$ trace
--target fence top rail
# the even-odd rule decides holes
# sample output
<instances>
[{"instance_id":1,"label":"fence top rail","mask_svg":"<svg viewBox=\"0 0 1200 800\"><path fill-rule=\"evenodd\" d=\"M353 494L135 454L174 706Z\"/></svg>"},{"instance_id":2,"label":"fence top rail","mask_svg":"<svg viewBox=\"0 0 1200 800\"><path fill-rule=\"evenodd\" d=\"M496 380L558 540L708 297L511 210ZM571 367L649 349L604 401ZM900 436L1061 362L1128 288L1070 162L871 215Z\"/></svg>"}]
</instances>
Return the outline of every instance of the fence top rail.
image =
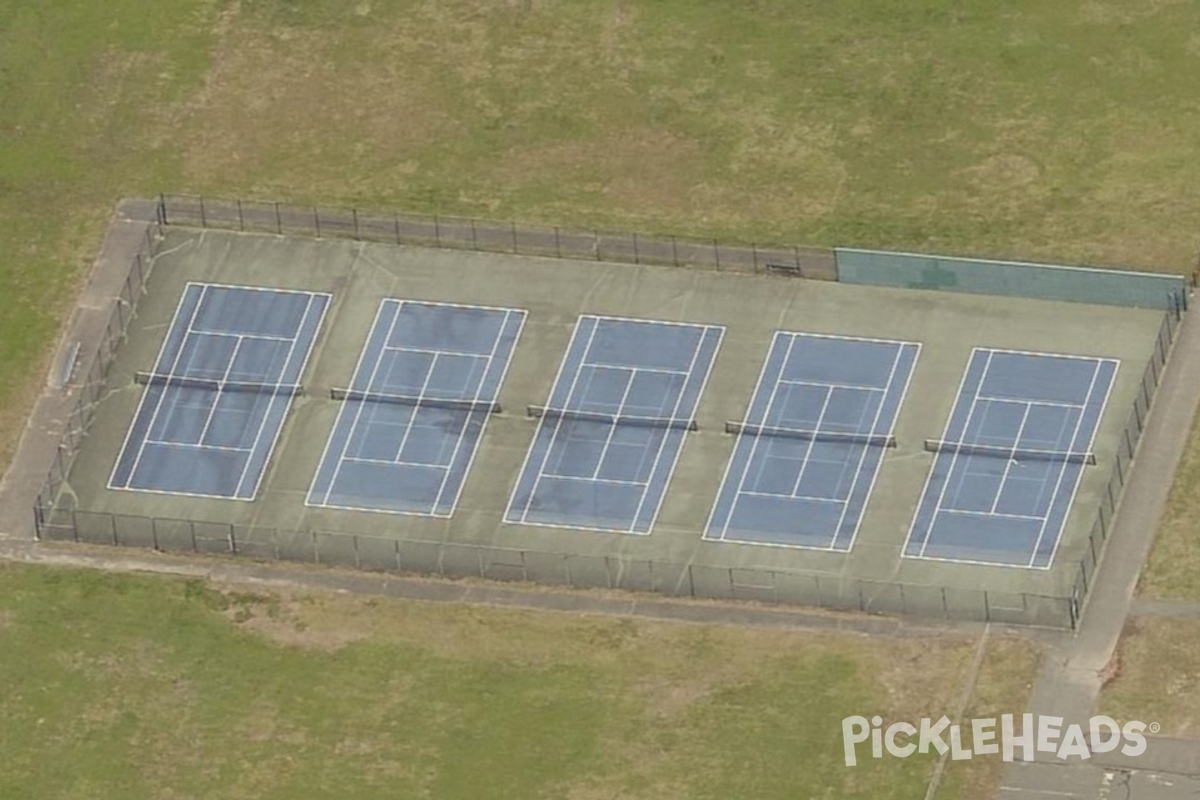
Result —
<instances>
[{"instance_id":1,"label":"fence top rail","mask_svg":"<svg viewBox=\"0 0 1200 800\"><path fill-rule=\"evenodd\" d=\"M207 211L269 209L273 212L301 213L316 220L333 222L338 216L361 221L394 219L449 224L469 224L488 230L522 233L558 233L569 236L606 237L619 237L651 246L657 244L695 245L700 247L791 252L812 257L832 257L835 248L810 244L796 244L779 241L761 242L688 234L652 233L638 231L483 218L422 212L358 208L354 206L340 206L200 195L162 193L159 199L164 224L170 225L172 212L187 214L190 208L180 208L179 204L193 204L195 212L204 212L203 227L220 220L207 219ZM253 219L243 219L238 222L250 229L257 229ZM276 227L275 219L262 222L273 231Z\"/></svg>"}]
</instances>

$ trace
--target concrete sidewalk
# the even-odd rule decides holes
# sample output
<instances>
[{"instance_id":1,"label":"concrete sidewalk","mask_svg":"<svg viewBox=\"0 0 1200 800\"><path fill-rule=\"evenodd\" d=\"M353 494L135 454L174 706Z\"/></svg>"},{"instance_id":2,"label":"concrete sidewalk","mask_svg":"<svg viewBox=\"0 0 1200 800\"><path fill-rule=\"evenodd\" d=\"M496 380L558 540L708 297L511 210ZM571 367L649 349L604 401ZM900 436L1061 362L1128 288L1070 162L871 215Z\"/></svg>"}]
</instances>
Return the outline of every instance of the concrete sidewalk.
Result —
<instances>
[{"instance_id":1,"label":"concrete sidewalk","mask_svg":"<svg viewBox=\"0 0 1200 800\"><path fill-rule=\"evenodd\" d=\"M1136 455L1136 466L1129 480L1077 635L1047 649L1029 708L1030 713L1063 717L1067 723L1088 722L1101 687L1101 678L1117 647L1126 620L1131 611L1139 573L1152 545L1200 397L1200 321L1193 312L1184 317ZM1200 776L1200 743L1151 739L1147 752L1139 758L1071 766L1051 760L1033 764L1015 763L1007 770L999 800L1028 800L1039 797L1074 798L1120 797L1171 800L1200 796L1200 783L1166 778L1168 774ZM1160 776L1143 784L1135 778L1118 793L1097 793L1105 774L1115 770L1136 776Z\"/></svg>"}]
</instances>

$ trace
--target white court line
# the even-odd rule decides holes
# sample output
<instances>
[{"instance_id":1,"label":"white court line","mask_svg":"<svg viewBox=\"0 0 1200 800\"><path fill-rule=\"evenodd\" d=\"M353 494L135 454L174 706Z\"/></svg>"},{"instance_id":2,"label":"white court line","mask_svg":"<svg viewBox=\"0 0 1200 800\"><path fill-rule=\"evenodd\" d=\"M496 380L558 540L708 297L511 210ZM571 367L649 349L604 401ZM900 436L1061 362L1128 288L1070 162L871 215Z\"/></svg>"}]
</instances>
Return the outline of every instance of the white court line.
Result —
<instances>
[{"instance_id":1,"label":"white court line","mask_svg":"<svg viewBox=\"0 0 1200 800\"><path fill-rule=\"evenodd\" d=\"M315 507L327 507L328 498L333 489L333 482L331 478L325 493L325 500L319 503L312 502L316 487L326 463L330 448L347 412L347 404L344 400L339 408L338 415L327 439L305 499L305 505ZM384 310L388 305L397 302L389 298L384 298L378 306L365 342L362 346L349 382L352 387L361 370L368 351L371 335L378 326ZM347 433L347 446L350 440L351 433Z\"/></svg>"},{"instance_id":2,"label":"white court line","mask_svg":"<svg viewBox=\"0 0 1200 800\"><path fill-rule=\"evenodd\" d=\"M116 475L130 442L136 421L140 418L148 393L144 392L139 401L138 406L127 430L117 458L107 484L108 489L128 488L133 478L133 472L131 468L126 484L122 486L113 486ZM186 298L188 287L194 284L189 283L185 287L179 302L176 306L154 362L155 368L161 362L171 337L171 332L176 326ZM151 434L148 426L143 436L143 442ZM182 338L179 345L182 351ZM193 318L196 313L193 309ZM176 359L179 357L177 352Z\"/></svg>"},{"instance_id":3,"label":"white court line","mask_svg":"<svg viewBox=\"0 0 1200 800\"><path fill-rule=\"evenodd\" d=\"M1085 405L1059 402L1028 399L1016 398L1009 398L983 395L979 395L977 399L991 402L1042 406L1053 407L1061 407L1079 410L1083 409Z\"/></svg>"},{"instance_id":4,"label":"white court line","mask_svg":"<svg viewBox=\"0 0 1200 800\"><path fill-rule=\"evenodd\" d=\"M868 430L869 435L877 435L880 421L892 389L898 367L905 352L904 345L899 345L896 350L884 390L871 425ZM858 460L842 512L833 531L833 542L837 539L850 508L850 503L858 484L868 452L868 446L863 446L860 451ZM865 511L867 501L873 488L877 473L877 469L872 476L861 508L860 517L851 536L851 547L861 520L861 513ZM892 421L884 435L891 435L894 425L895 415ZM915 368L915 359L909 371L909 377ZM907 378L904 386L907 388ZM897 406L896 415L900 407ZM879 461L883 461L881 455Z\"/></svg>"},{"instance_id":5,"label":"white court line","mask_svg":"<svg viewBox=\"0 0 1200 800\"><path fill-rule=\"evenodd\" d=\"M636 368L626 370L628 377L612 423L609 427L603 446L592 476L594 478L598 478L600 472L604 465L604 461L617 429L617 421L620 417L637 376Z\"/></svg>"},{"instance_id":6,"label":"white court line","mask_svg":"<svg viewBox=\"0 0 1200 800\"><path fill-rule=\"evenodd\" d=\"M756 497L766 497L775 499L794 500L817 501L845 505L848 501L846 500L828 497L778 493L747 490L740 493L745 496Z\"/></svg>"},{"instance_id":7,"label":"white court line","mask_svg":"<svg viewBox=\"0 0 1200 800\"><path fill-rule=\"evenodd\" d=\"M384 344L389 340L395 327L402 305L388 298L381 302L371 329L360 353L359 363L351 380L351 386L357 383L365 355L370 349L370 344L385 307L393 304L395 309L383 340ZM354 412L352 423L340 452L327 488L323 503L328 502L328 497L333 491L343 463L353 438L366 402L359 402ZM378 352L366 384L368 390L373 384L384 355L382 347ZM338 419L335 423L334 431L336 432L342 422L341 414L349 407L343 402ZM332 432L329 442L334 439ZM324 454L320 463L324 464ZM321 473L319 465L317 473Z\"/></svg>"},{"instance_id":8,"label":"white court line","mask_svg":"<svg viewBox=\"0 0 1200 800\"><path fill-rule=\"evenodd\" d=\"M1089 438L1087 452L1091 452L1102 422L1120 366L1120 361L1116 359L1098 359L1101 365L1108 363L1113 364L1113 369L1104 398L1097 412L1096 419ZM1083 476L1083 469L1076 472L1075 486L1071 489L1067 507L1063 516L1063 529L1065 527L1078 494L1078 488ZM1056 541L1045 566L1043 567L1032 566L1032 568L1045 569L1050 569L1062 541L1061 528L1060 533ZM1036 547L1035 552L1030 562L1031 566L1036 559Z\"/></svg>"},{"instance_id":9,"label":"white court line","mask_svg":"<svg viewBox=\"0 0 1200 800\"><path fill-rule=\"evenodd\" d=\"M951 461L932 516L921 550L923 556L928 547L933 528L939 515L946 506L944 505L945 497L951 482L950 478L953 474L961 451L956 448L951 455ZM973 393L967 416L962 429L962 436L965 437L970 429L972 419L979 406L978 394ZM984 385L992 363L993 351L986 351L987 355L976 391ZM951 421L954 415L952 408ZM930 475L935 471L931 468ZM947 430L950 426L948 421ZM948 435L944 435L944 440Z\"/></svg>"},{"instance_id":10,"label":"white court line","mask_svg":"<svg viewBox=\"0 0 1200 800\"><path fill-rule=\"evenodd\" d=\"M913 348L914 355L898 400L887 435L892 435L904 405L920 356L922 348L921 343L902 342L900 346L902 351L908 347ZM881 454L872 477L870 486L863 500L863 506L864 512L869 502L884 458ZM846 547L845 552L852 550L862 523L861 515L849 542ZM884 402L888 399L885 395Z\"/></svg>"},{"instance_id":11,"label":"white court line","mask_svg":"<svg viewBox=\"0 0 1200 800\"><path fill-rule=\"evenodd\" d=\"M723 539L728 531L728 527L735 515L739 497L744 489L750 468L754 461L760 443L765 437L759 435L754 437L751 447L738 482L737 487L721 537ZM771 411L779 394L779 380L785 371L797 338L796 334L781 334L789 337L779 368L779 377L771 387L771 391L760 420L755 424L762 425L770 418ZM738 440L743 436L746 424L750 424L749 411ZM773 341L771 350L767 353L766 362L770 362L770 357L776 345ZM751 408L754 404L754 398L751 399Z\"/></svg>"},{"instance_id":12,"label":"white court line","mask_svg":"<svg viewBox=\"0 0 1200 800\"><path fill-rule=\"evenodd\" d=\"M248 453L253 451L242 447L203 444L201 443L177 442L166 440L156 440L146 439L143 444L157 446L187 448L203 450L209 450L221 452L233 452Z\"/></svg>"},{"instance_id":13,"label":"white court line","mask_svg":"<svg viewBox=\"0 0 1200 800\"><path fill-rule=\"evenodd\" d=\"M428 365L427 371L416 398L416 404L412 406L409 417L405 425L398 444L395 449L396 454L393 460L398 461L415 426L416 418L422 403L425 399L432 376L437 364L439 355L435 354L433 358Z\"/></svg>"},{"instance_id":14,"label":"white court line","mask_svg":"<svg viewBox=\"0 0 1200 800\"><path fill-rule=\"evenodd\" d=\"M472 403L480 403L483 389L494 366L497 354L511 315L511 310L505 310L490 352L486 357L485 367L472 398ZM450 460L451 467L456 461L460 450L466 439L472 420L472 413L463 414L462 426L459 431ZM448 468L434 499L433 507L435 510L440 502L451 473ZM499 383L495 392L487 399L494 403L499 391ZM477 438L469 458L473 459L475 450L479 447ZM479 435L481 438L487 419L485 415L484 425L480 427ZM462 483L466 482L467 472L462 474ZM457 501L457 492L455 502L451 507L451 513ZM415 412L412 420L415 422Z\"/></svg>"},{"instance_id":15,"label":"white court line","mask_svg":"<svg viewBox=\"0 0 1200 800\"><path fill-rule=\"evenodd\" d=\"M205 291L203 287L186 327L179 341L179 346L173 359L162 389L158 396L156 403L145 432L147 438L154 429L154 425L165 401L170 383L179 364L180 359L186 348L187 339L190 334L192 325L198 314L205 298ZM132 484L145 449L145 438L143 438L129 472L129 480L127 485ZM170 339L171 331L169 327L164 343L164 347ZM143 399L148 395L143 394Z\"/></svg>"},{"instance_id":16,"label":"white court line","mask_svg":"<svg viewBox=\"0 0 1200 800\"><path fill-rule=\"evenodd\" d=\"M514 313L519 315L519 321L506 355L496 387L496 392L489 397L490 401L495 402L499 399L509 369L527 317L527 311L523 309L505 309L505 314ZM445 516L450 516L456 508L473 465L474 460L479 450L479 444L485 433L491 414L485 415L479 431L479 437L471 451L468 461L463 472L463 479L459 483L454 496L450 503L450 509ZM508 324L508 319L507 315L497 338L502 339Z\"/></svg>"},{"instance_id":17,"label":"white court line","mask_svg":"<svg viewBox=\"0 0 1200 800\"><path fill-rule=\"evenodd\" d=\"M486 354L471 351L457 350L441 350L433 348L408 346L406 345L385 345L382 352L408 352L437 355L449 355L466 358L487 358Z\"/></svg>"},{"instance_id":18,"label":"white court line","mask_svg":"<svg viewBox=\"0 0 1200 800\"><path fill-rule=\"evenodd\" d=\"M681 370L651 367L647 367L636 365L621 365L602 362L587 362L582 366L587 366L592 368L596 371L602 370L623 371L635 370L640 372L681 376L686 379L689 373L685 370Z\"/></svg>"},{"instance_id":19,"label":"white court line","mask_svg":"<svg viewBox=\"0 0 1200 800\"><path fill-rule=\"evenodd\" d=\"M521 468L517 471L516 476L503 517L503 522L514 523L524 523L529 504L532 503L533 496L532 491L519 520L510 520L510 515L515 509L517 493L526 475L526 471L530 464L535 446L541 435L543 427L547 422L544 414L539 420L533 437L523 459ZM546 401L548 406L553 396L555 391L563 377L571 350L582 326L583 316L577 319L575 327L566 349L559 363L554 380L551 385L550 394ZM583 364L582 356L580 362L580 368Z\"/></svg>"},{"instance_id":20,"label":"white court line","mask_svg":"<svg viewBox=\"0 0 1200 800\"><path fill-rule=\"evenodd\" d=\"M738 490L734 489L734 496L730 501L728 514L721 535L711 539L709 537L717 510L725 493L727 484L734 459L742 443L745 429L749 423L750 414L755 400L758 396L770 361L770 357L780 336L785 335L782 331L776 331L772 337L771 343L765 356L743 418L743 423L735 440L734 445L725 467L716 497L710 510L709 516L704 528L702 538L719 541L724 540L724 534L728 528L729 521L732 517L737 497ZM782 376L782 364L779 371Z\"/></svg>"},{"instance_id":21,"label":"white court line","mask_svg":"<svg viewBox=\"0 0 1200 800\"><path fill-rule=\"evenodd\" d=\"M697 326L699 333L684 381L679 390L669 418L670 423L680 419L679 410L694 373L699 356L704 347L710 326ZM636 525L644 507L653 478L657 473L662 456L671 437L669 428L663 431L649 474L649 479L642 493L627 532L636 535ZM669 473L665 476L662 493L659 497L644 535L651 533L664 499L687 434L685 429L680 438L680 444L675 453L675 460ZM717 350L715 348L695 400L697 406L702 397L708 374L715 359Z\"/></svg>"},{"instance_id":22,"label":"white court line","mask_svg":"<svg viewBox=\"0 0 1200 800\"><path fill-rule=\"evenodd\" d=\"M520 519L520 523L526 523L529 508L532 504L545 469L545 465L554 449L565 415L558 415L540 463L538 466L525 508ZM567 394L563 401L563 408L569 408L580 377L587 362L587 357L600 326L599 320L593 317L596 321L591 330L568 388ZM551 397L553 397L561 375L561 371L572 348L571 346L582 325L582 320L586 318L581 316L577 323L575 332L560 365L560 374L551 388ZM540 419L533 443L537 443L537 438L546 419L544 414ZM519 475L524 476L524 467ZM530 453L533 447L531 442ZM516 483L519 487L520 480Z\"/></svg>"},{"instance_id":23,"label":"white court line","mask_svg":"<svg viewBox=\"0 0 1200 800\"><path fill-rule=\"evenodd\" d=\"M882 393L886 392L886 387L853 384L835 383L827 383L803 380L785 379L782 378L777 382L782 385L795 385L810 386L822 388L841 389L859 391L877 392Z\"/></svg>"},{"instance_id":24,"label":"white court line","mask_svg":"<svg viewBox=\"0 0 1200 800\"><path fill-rule=\"evenodd\" d=\"M417 462L398 459L385 459L357 456L347 456L343 461L354 463L364 463L391 466L418 467L444 471L448 471L452 465L443 465L433 464L429 462Z\"/></svg>"},{"instance_id":25,"label":"white court line","mask_svg":"<svg viewBox=\"0 0 1200 800\"><path fill-rule=\"evenodd\" d=\"M192 333L218 337L244 339L255 339L267 341L277 341L290 342L294 341L295 337L287 337L275 335L248 333L243 333L225 330L217 330L201 328L192 328Z\"/></svg>"},{"instance_id":26,"label":"white court line","mask_svg":"<svg viewBox=\"0 0 1200 800\"><path fill-rule=\"evenodd\" d=\"M792 497L798 493L804 475L810 462L816 441L816 435L820 433L823 420L828 410L833 393L833 387L826 387L826 393L817 419L815 423L813 432L814 436L805 442L804 456L801 460L793 486Z\"/></svg>"},{"instance_id":27,"label":"white court line","mask_svg":"<svg viewBox=\"0 0 1200 800\"><path fill-rule=\"evenodd\" d=\"M1010 457L1007 459L1003 473L990 509L993 514L995 512L1005 488L1006 483L1013 464L1015 461L1015 453L1020 447L1020 443L1031 412L1031 407L1027 404L1012 445Z\"/></svg>"},{"instance_id":28,"label":"white court line","mask_svg":"<svg viewBox=\"0 0 1200 800\"><path fill-rule=\"evenodd\" d=\"M832 334L825 333L803 332L777 331L779 333L796 337L837 340L895 345L914 345L919 347L921 343L900 340Z\"/></svg>"},{"instance_id":29,"label":"white court line","mask_svg":"<svg viewBox=\"0 0 1200 800\"><path fill-rule=\"evenodd\" d=\"M1046 516L1042 523L1035 545L1029 556L1028 566L1032 567L1037 555L1037 552L1046 533L1046 526L1050 517L1049 511L1052 510L1059 497L1063 479L1068 471L1069 463L1065 461L1059 467L1059 473L1051 497L1051 503ZM1100 373L1102 364L1098 360L1095 365L1085 400L1090 399L1095 391L1096 383ZM1073 447L1079 435L1085 415L1081 412L1078 417L1068 445ZM1083 471L1082 465L1075 473L1080 476ZM1099 428L1099 418L1097 418L1095 427ZM1062 521L1065 527L1066 516L1064 516ZM1078 484L1077 478L1076 489Z\"/></svg>"},{"instance_id":30,"label":"white court line","mask_svg":"<svg viewBox=\"0 0 1200 800\"><path fill-rule=\"evenodd\" d=\"M276 402L282 399L285 404L284 415L281 419L273 437L263 456L262 468L258 473L250 494L248 498L256 497L279 439L288 412L294 399L293 395L289 394L282 398L279 391L289 370L300 335L319 296L324 299L320 304L320 313L313 329L313 335L306 348L299 369L291 382L296 385L300 383L324 321L325 314L332 299L331 295L324 293L310 293L303 313L294 330L293 336L273 391L269 399L253 443L254 452L256 451L269 418ZM240 492L252 459L248 457L237 485L237 490Z\"/></svg>"},{"instance_id":31,"label":"white court line","mask_svg":"<svg viewBox=\"0 0 1200 800\"><path fill-rule=\"evenodd\" d=\"M232 370L242 343L242 338L239 334L236 340L231 354L221 377L217 382L217 386L211 403L208 404L206 418L197 442L203 444L217 407L221 399L224 387L228 381L229 375Z\"/></svg>"},{"instance_id":32,"label":"white court line","mask_svg":"<svg viewBox=\"0 0 1200 800\"><path fill-rule=\"evenodd\" d=\"M998 348L974 348L995 354L1009 354L1054 359L1078 360L1091 362L1109 360L1102 357L1077 355L1047 352L1040 352Z\"/></svg>"},{"instance_id":33,"label":"white court line","mask_svg":"<svg viewBox=\"0 0 1200 800\"><path fill-rule=\"evenodd\" d=\"M1016 519L1031 521L1044 522L1047 517L1035 515L1018 514L990 511L976 511L961 509L948 508L943 510L944 514L974 516L989 518Z\"/></svg>"},{"instance_id":34,"label":"white court line","mask_svg":"<svg viewBox=\"0 0 1200 800\"><path fill-rule=\"evenodd\" d=\"M543 472L542 477L555 480L616 485L627 485L645 487L649 486L649 482L617 479L600 478L581 476L576 476L547 472Z\"/></svg>"},{"instance_id":35,"label":"white court line","mask_svg":"<svg viewBox=\"0 0 1200 800\"><path fill-rule=\"evenodd\" d=\"M684 322L616 316L588 314L580 315L580 319L588 318L600 321L609 321L622 322L669 327L695 327L709 328L717 326L705 325L700 323Z\"/></svg>"},{"instance_id":36,"label":"white court line","mask_svg":"<svg viewBox=\"0 0 1200 800\"><path fill-rule=\"evenodd\" d=\"M908 555L907 550L916 532L917 520L924 505L937 465L937 459L942 457L944 453L938 453L926 477L906 540L901 552L903 557L923 557L931 532L936 520L941 498L946 488L944 484L938 502L934 508L924 534L920 551L916 556ZM943 429L942 439L947 440L950 428L954 421L970 369L977 353L986 352L985 348L973 348L970 356L960 378L960 382L955 394L955 401L949 412L946 424ZM963 427L964 434L969 426L970 416L973 412L973 403ZM975 391L982 386L983 378L986 373L987 363ZM949 483L949 474L947 474L945 483Z\"/></svg>"}]
</instances>

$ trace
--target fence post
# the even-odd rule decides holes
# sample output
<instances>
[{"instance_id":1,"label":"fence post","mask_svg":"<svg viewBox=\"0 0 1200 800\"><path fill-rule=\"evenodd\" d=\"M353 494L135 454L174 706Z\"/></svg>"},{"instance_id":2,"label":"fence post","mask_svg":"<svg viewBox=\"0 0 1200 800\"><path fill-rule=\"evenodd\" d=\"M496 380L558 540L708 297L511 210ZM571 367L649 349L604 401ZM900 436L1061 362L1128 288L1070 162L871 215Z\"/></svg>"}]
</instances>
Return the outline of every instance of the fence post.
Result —
<instances>
[{"instance_id":1,"label":"fence post","mask_svg":"<svg viewBox=\"0 0 1200 800\"><path fill-rule=\"evenodd\" d=\"M601 248L600 239L598 231L595 229L593 230L594 242L594 250L596 257L597 262L601 260Z\"/></svg>"},{"instance_id":2,"label":"fence post","mask_svg":"<svg viewBox=\"0 0 1200 800\"><path fill-rule=\"evenodd\" d=\"M635 258L635 264L640 265L640 258L638 244L638 235L635 230L632 234L633 247Z\"/></svg>"},{"instance_id":3,"label":"fence post","mask_svg":"<svg viewBox=\"0 0 1200 800\"><path fill-rule=\"evenodd\" d=\"M398 212L395 212L393 216L394 216L394 228L396 240L396 244L399 245L401 242L400 226Z\"/></svg>"},{"instance_id":4,"label":"fence post","mask_svg":"<svg viewBox=\"0 0 1200 800\"><path fill-rule=\"evenodd\" d=\"M236 198L236 203L238 215L239 223L239 230L245 232L244 218L242 206L242 202L240 198Z\"/></svg>"},{"instance_id":5,"label":"fence post","mask_svg":"<svg viewBox=\"0 0 1200 800\"><path fill-rule=\"evenodd\" d=\"M202 195L199 198L199 204L202 228L207 228L205 207L204 203L204 199Z\"/></svg>"},{"instance_id":6,"label":"fence post","mask_svg":"<svg viewBox=\"0 0 1200 800\"><path fill-rule=\"evenodd\" d=\"M798 274L802 274L802 270L801 266L799 253L798 246L793 245L794 258L795 262L795 266Z\"/></svg>"},{"instance_id":7,"label":"fence post","mask_svg":"<svg viewBox=\"0 0 1200 800\"><path fill-rule=\"evenodd\" d=\"M713 242L714 256L716 268L719 271L721 267L719 251L719 247L716 239L714 237Z\"/></svg>"},{"instance_id":8,"label":"fence post","mask_svg":"<svg viewBox=\"0 0 1200 800\"><path fill-rule=\"evenodd\" d=\"M439 218L437 214L433 215L435 230L435 239L437 246L441 247L440 227L440 223Z\"/></svg>"},{"instance_id":9,"label":"fence post","mask_svg":"<svg viewBox=\"0 0 1200 800\"><path fill-rule=\"evenodd\" d=\"M479 249L477 243L476 221L472 218L470 221L472 249L477 250Z\"/></svg>"},{"instance_id":10,"label":"fence post","mask_svg":"<svg viewBox=\"0 0 1200 800\"><path fill-rule=\"evenodd\" d=\"M280 205L277 201L273 203L276 217L277 225L277 234L282 235L282 226L280 210Z\"/></svg>"},{"instance_id":11,"label":"fence post","mask_svg":"<svg viewBox=\"0 0 1200 800\"><path fill-rule=\"evenodd\" d=\"M236 555L238 554L236 536L233 528L231 524L228 536L228 544L231 554Z\"/></svg>"},{"instance_id":12,"label":"fence post","mask_svg":"<svg viewBox=\"0 0 1200 800\"><path fill-rule=\"evenodd\" d=\"M157 209L156 209L159 225L167 225L167 219L165 194L160 192Z\"/></svg>"},{"instance_id":13,"label":"fence post","mask_svg":"<svg viewBox=\"0 0 1200 800\"><path fill-rule=\"evenodd\" d=\"M517 240L516 229L515 221L510 221L510 227L512 242L512 251L514 254L518 252L517 244Z\"/></svg>"},{"instance_id":14,"label":"fence post","mask_svg":"<svg viewBox=\"0 0 1200 800\"><path fill-rule=\"evenodd\" d=\"M360 239L358 217L356 208L351 208L354 229L354 233L356 241Z\"/></svg>"},{"instance_id":15,"label":"fence post","mask_svg":"<svg viewBox=\"0 0 1200 800\"><path fill-rule=\"evenodd\" d=\"M672 235L671 237L672 253L672 257L674 266L677 267L679 266L679 262L677 252L677 241L676 236Z\"/></svg>"},{"instance_id":16,"label":"fence post","mask_svg":"<svg viewBox=\"0 0 1200 800\"><path fill-rule=\"evenodd\" d=\"M556 249L557 257L561 259L562 257L561 241L560 236L560 230L558 226L554 226L555 234Z\"/></svg>"},{"instance_id":17,"label":"fence post","mask_svg":"<svg viewBox=\"0 0 1200 800\"><path fill-rule=\"evenodd\" d=\"M759 269L758 267L757 248L756 243L752 242L751 246L752 250L753 270L755 274L758 274Z\"/></svg>"},{"instance_id":18,"label":"fence post","mask_svg":"<svg viewBox=\"0 0 1200 800\"><path fill-rule=\"evenodd\" d=\"M313 208L313 213L314 225L316 233L316 238L321 238L321 233L319 213L315 205Z\"/></svg>"}]
</instances>

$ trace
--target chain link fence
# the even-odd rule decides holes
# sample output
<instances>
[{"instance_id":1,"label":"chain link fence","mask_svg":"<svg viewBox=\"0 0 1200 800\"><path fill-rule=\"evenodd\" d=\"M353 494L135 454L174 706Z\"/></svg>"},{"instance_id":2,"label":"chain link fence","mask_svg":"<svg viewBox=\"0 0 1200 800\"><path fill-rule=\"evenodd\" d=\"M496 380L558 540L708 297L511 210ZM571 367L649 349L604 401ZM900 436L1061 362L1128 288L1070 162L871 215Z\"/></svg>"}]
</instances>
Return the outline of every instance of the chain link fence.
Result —
<instances>
[{"instance_id":1,"label":"chain link fence","mask_svg":"<svg viewBox=\"0 0 1200 800\"><path fill-rule=\"evenodd\" d=\"M65 423L64 433L57 447L51 467L35 502L35 524L39 529L47 510L55 505L80 447L86 435L96 407L108 391L106 381L109 369L124 339L146 279L161 236L160 226L156 223L149 225L129 266L129 270L118 296L113 300L109 318L95 350L79 351L67 367L64 385L77 386L78 398ZM83 370L81 379L76 376Z\"/></svg>"},{"instance_id":2,"label":"chain link fence","mask_svg":"<svg viewBox=\"0 0 1200 800\"><path fill-rule=\"evenodd\" d=\"M1067 628L1073 624L1069 597L942 587L859 579L779 569L720 567L618 556L596 556L461 543L399 539L339 532L289 530L190 520L62 509L46 516L40 531L44 539L103 545L132 546L167 552L234 555L269 561L286 560L373 571L405 572L446 577L526 582L586 589L613 589L696 598L807 605L861 612L899 614L946 620L973 620Z\"/></svg>"},{"instance_id":3,"label":"chain link fence","mask_svg":"<svg viewBox=\"0 0 1200 800\"><path fill-rule=\"evenodd\" d=\"M837 281L834 251L827 248L767 245L640 233L574 229L458 217L361 211L355 208L338 208L182 195L160 195L160 223L253 232L339 238L386 243L626 263L684 266L753 273L774 273Z\"/></svg>"},{"instance_id":4,"label":"chain link fence","mask_svg":"<svg viewBox=\"0 0 1200 800\"><path fill-rule=\"evenodd\" d=\"M75 368L84 370L82 378L69 380L79 396L34 509L38 539L148 548L168 552L226 554L264 560L287 560L372 570L508 581L526 581L588 589L621 589L689 597L797 604L874 613L890 613L948 620L969 620L1075 628L1094 579L1150 408L1185 308L1186 298L1169 304L1119 444L1113 468L1070 593L1062 596L880 581L780 569L720 567L613 556L592 556L447 542L404 540L341 532L288 530L213 522L98 512L77 508L71 492L62 490L98 403L105 396L107 371L124 339L165 225L173 224L283 234L348 237L361 240L491 251L786 274L837 280L833 250L734 244L629 233L587 232L435 216L366 214L354 209L327 209L163 194L156 207L156 220L146 231L95 351L78 355ZM1195 286L1200 275L1200 260L1190 282Z\"/></svg>"},{"instance_id":5,"label":"chain link fence","mask_svg":"<svg viewBox=\"0 0 1200 800\"><path fill-rule=\"evenodd\" d=\"M1129 478L1140 437L1145 427L1155 393L1159 385L1183 312L1182 305L1176 305L1166 312L1158 333L1153 352L1145 368L1140 385L1119 440L1111 475L1102 495L1096 518L1089 535L1086 548L1078 564L1078 570L1071 596L1073 619L1078 619L1095 578L1103 552L1104 545L1112 528L1124 487Z\"/></svg>"}]
</instances>

